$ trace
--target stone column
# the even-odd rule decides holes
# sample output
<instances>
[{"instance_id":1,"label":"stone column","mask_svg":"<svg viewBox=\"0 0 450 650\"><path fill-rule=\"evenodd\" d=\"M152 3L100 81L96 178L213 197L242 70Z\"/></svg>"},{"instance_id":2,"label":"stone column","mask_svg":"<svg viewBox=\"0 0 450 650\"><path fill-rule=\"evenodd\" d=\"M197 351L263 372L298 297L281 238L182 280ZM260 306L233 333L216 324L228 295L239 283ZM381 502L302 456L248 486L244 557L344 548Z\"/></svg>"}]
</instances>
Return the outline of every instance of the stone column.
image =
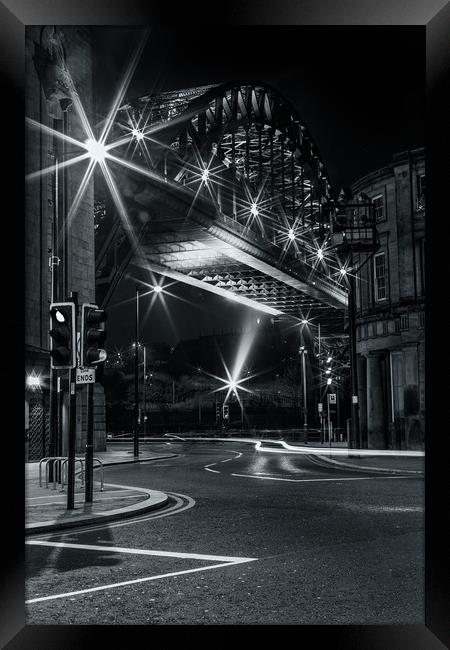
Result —
<instances>
[{"instance_id":1,"label":"stone column","mask_svg":"<svg viewBox=\"0 0 450 650\"><path fill-rule=\"evenodd\" d=\"M360 431L361 439L361 448L367 448L367 367L367 361L365 356L358 355L357 359L358 369L357 367L358 375L358 390L359 412Z\"/></svg>"},{"instance_id":2,"label":"stone column","mask_svg":"<svg viewBox=\"0 0 450 650\"><path fill-rule=\"evenodd\" d=\"M414 346L404 347L405 386L404 384L404 407L406 430L406 443L407 449L422 449L424 444L424 423L420 411L420 397L419 384L418 361L418 349L415 344Z\"/></svg>"},{"instance_id":3,"label":"stone column","mask_svg":"<svg viewBox=\"0 0 450 650\"><path fill-rule=\"evenodd\" d=\"M382 354L378 353L370 353L367 357L367 432L368 448L376 448L380 449L386 447L385 414L385 405L382 376L382 365L381 367Z\"/></svg>"}]
</instances>

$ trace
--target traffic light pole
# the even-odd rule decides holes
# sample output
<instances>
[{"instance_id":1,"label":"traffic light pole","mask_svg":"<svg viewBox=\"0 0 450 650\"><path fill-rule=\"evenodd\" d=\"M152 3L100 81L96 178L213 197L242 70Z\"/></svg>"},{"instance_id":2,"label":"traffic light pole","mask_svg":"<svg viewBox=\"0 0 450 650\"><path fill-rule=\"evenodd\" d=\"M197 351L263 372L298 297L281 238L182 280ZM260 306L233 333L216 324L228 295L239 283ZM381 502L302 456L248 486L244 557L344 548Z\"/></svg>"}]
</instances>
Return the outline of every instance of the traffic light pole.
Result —
<instances>
[{"instance_id":1,"label":"traffic light pole","mask_svg":"<svg viewBox=\"0 0 450 650\"><path fill-rule=\"evenodd\" d=\"M69 412L69 428L68 451L68 463L67 500L67 510L73 510L75 497L75 462L76 440L76 367L70 369L70 389ZM71 292L71 299L75 306L75 332L77 326L78 296L78 292Z\"/></svg>"},{"instance_id":2,"label":"traffic light pole","mask_svg":"<svg viewBox=\"0 0 450 650\"><path fill-rule=\"evenodd\" d=\"M85 503L93 503L93 421L94 389L94 384L90 382L87 386L87 427L86 438L85 461Z\"/></svg>"}]
</instances>

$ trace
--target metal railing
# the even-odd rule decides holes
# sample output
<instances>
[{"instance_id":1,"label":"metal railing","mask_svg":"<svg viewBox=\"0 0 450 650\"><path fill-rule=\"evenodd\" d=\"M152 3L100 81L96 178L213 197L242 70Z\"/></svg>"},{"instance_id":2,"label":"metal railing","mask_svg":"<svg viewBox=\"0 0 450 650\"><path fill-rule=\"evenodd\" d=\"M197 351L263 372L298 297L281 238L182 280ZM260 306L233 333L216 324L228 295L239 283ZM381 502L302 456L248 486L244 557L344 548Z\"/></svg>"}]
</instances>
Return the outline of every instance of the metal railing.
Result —
<instances>
[{"instance_id":1,"label":"metal railing","mask_svg":"<svg viewBox=\"0 0 450 650\"><path fill-rule=\"evenodd\" d=\"M61 483L61 490L64 490L64 486L67 481L67 476L68 456L56 456L52 457L44 457L39 462L39 486L42 487L42 467L45 462L45 487L49 488L49 482L50 466L53 470L53 489L56 490L57 483ZM100 485L101 483L100 491L103 491L104 487L104 467L102 462L98 457L93 458L94 468L96 463L101 472ZM85 476L85 458L75 458L75 464L80 462L80 470L79 474L82 486L84 484Z\"/></svg>"}]
</instances>

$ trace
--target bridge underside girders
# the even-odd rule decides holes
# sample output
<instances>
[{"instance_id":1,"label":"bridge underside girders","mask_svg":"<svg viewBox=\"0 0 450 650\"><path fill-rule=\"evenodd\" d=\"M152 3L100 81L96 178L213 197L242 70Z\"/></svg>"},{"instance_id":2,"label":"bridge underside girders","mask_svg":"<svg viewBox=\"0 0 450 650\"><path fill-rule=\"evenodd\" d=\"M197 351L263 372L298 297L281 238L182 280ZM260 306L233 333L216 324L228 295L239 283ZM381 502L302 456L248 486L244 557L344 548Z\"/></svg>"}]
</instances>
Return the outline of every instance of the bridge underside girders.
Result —
<instances>
[{"instance_id":1,"label":"bridge underside girders","mask_svg":"<svg viewBox=\"0 0 450 650\"><path fill-rule=\"evenodd\" d=\"M344 328L345 308L336 309L289 285L270 274L264 273L240 260L241 251L209 234L204 228L200 228L195 224L172 220L164 224L150 223L141 242L143 255L151 270L165 271L168 276L189 283L191 278L196 280L196 286L202 286L205 290L220 289L220 294L229 298L244 298L296 319L306 318L312 325L320 323L324 333L342 333ZM173 230L168 230L169 224Z\"/></svg>"}]
</instances>

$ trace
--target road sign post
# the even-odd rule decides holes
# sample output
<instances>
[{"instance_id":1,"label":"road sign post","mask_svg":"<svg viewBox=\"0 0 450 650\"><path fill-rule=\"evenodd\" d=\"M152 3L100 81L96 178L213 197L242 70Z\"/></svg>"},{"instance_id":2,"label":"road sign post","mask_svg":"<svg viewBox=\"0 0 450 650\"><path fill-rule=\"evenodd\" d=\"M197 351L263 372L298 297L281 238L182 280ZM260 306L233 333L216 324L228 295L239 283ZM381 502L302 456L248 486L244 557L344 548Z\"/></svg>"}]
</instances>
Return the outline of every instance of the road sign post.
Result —
<instances>
[{"instance_id":1,"label":"road sign post","mask_svg":"<svg viewBox=\"0 0 450 650\"><path fill-rule=\"evenodd\" d=\"M327 396L327 401L328 423L328 428L329 444L331 448L332 436L332 426L331 415L330 404L336 404L336 394L334 393L328 393Z\"/></svg>"},{"instance_id":2,"label":"road sign post","mask_svg":"<svg viewBox=\"0 0 450 650\"><path fill-rule=\"evenodd\" d=\"M67 510L73 510L75 498L75 461L76 439L76 368L74 364L70 369L69 386L69 431L68 440L67 499ZM71 297L73 305L73 320L74 334L76 331L78 303L78 292L72 292Z\"/></svg>"},{"instance_id":3,"label":"road sign post","mask_svg":"<svg viewBox=\"0 0 450 650\"><path fill-rule=\"evenodd\" d=\"M94 387L94 383L90 382L87 387L87 426L86 437L85 460L85 468L86 472L85 481L85 503L93 503L93 407Z\"/></svg>"}]
</instances>

